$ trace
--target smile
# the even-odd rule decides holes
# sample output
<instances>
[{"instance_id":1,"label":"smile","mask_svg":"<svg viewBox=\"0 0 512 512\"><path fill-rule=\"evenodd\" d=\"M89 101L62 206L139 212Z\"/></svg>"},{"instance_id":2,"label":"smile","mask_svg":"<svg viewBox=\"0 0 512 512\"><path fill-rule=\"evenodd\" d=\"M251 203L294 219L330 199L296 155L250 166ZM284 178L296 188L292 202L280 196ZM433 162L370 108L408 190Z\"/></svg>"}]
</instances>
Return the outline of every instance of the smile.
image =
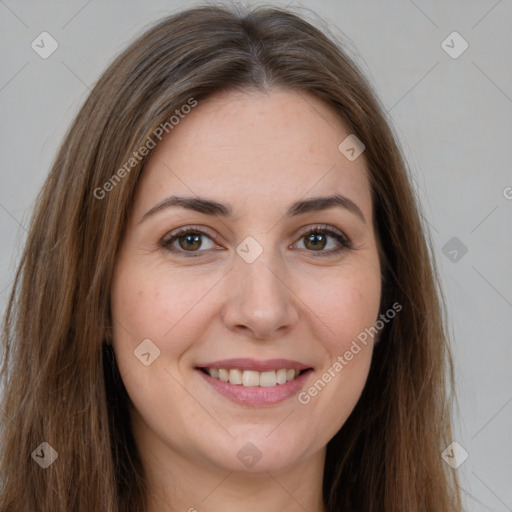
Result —
<instances>
[{"instance_id":1,"label":"smile","mask_svg":"<svg viewBox=\"0 0 512 512\"><path fill-rule=\"evenodd\" d=\"M248 387L269 387L286 384L288 382L293 380L306 370L290 369L281 368L283 369L265 371L261 372L253 370L232 369L218 368L202 368L201 370L206 373L212 378L235 385L242 385Z\"/></svg>"},{"instance_id":2,"label":"smile","mask_svg":"<svg viewBox=\"0 0 512 512\"><path fill-rule=\"evenodd\" d=\"M279 403L300 392L313 372L313 368L297 361L278 359L259 361L252 359L231 359L197 365L195 369L212 390L233 402L239 405L258 407L271 406Z\"/></svg>"}]
</instances>

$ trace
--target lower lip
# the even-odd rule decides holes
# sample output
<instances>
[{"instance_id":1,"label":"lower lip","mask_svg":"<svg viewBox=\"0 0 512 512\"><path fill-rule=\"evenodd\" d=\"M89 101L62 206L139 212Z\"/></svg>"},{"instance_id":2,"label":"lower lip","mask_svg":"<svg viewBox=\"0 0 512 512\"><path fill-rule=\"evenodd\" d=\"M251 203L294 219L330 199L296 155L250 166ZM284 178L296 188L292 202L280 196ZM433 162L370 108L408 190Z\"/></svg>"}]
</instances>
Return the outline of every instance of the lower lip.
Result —
<instances>
[{"instance_id":1,"label":"lower lip","mask_svg":"<svg viewBox=\"0 0 512 512\"><path fill-rule=\"evenodd\" d=\"M308 369L294 379L283 384L278 384L269 387L236 385L213 378L200 370L196 369L205 381L219 393L233 402L242 405L258 407L277 404L296 394L302 389L312 370Z\"/></svg>"}]
</instances>

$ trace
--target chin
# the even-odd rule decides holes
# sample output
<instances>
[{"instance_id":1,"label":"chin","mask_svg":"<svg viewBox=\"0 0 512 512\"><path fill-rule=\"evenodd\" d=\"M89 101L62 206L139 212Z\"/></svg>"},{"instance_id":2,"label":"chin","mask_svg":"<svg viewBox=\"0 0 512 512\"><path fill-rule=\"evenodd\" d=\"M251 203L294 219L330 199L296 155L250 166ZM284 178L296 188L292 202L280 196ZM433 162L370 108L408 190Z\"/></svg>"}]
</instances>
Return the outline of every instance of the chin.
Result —
<instances>
[{"instance_id":1,"label":"chin","mask_svg":"<svg viewBox=\"0 0 512 512\"><path fill-rule=\"evenodd\" d=\"M224 443L215 443L218 451L214 454L209 453L209 458L213 456L212 460L216 466L226 471L255 473L276 472L295 466L299 460L307 457L307 447L304 442L304 437L299 435L297 431L291 433L284 430L278 434L275 430L277 425L273 427L257 425L245 426L239 428L239 435L233 435L233 429L228 429L234 438L227 437Z\"/></svg>"}]
</instances>

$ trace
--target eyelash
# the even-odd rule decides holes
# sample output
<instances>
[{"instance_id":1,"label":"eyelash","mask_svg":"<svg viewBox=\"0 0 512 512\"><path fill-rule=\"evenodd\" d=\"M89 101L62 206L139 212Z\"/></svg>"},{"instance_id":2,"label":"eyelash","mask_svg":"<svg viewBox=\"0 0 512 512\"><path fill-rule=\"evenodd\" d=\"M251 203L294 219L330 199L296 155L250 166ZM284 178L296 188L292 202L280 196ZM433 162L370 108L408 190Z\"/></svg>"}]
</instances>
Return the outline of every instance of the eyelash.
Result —
<instances>
[{"instance_id":1,"label":"eyelash","mask_svg":"<svg viewBox=\"0 0 512 512\"><path fill-rule=\"evenodd\" d=\"M325 234L332 237L340 244L339 248L326 251L314 251L303 249L311 253L312 257L324 257L336 255L347 249L352 249L351 241L344 235L326 225L320 225L311 227L304 231L300 236L298 241L312 234ZM161 240L160 245L165 249L174 253L185 253L187 257L202 257L201 252L207 252L207 250L199 251L187 251L173 247L171 244L182 236L189 234L196 234L203 235L211 239L212 237L200 229L197 229L192 226L187 226L178 229L168 234Z\"/></svg>"}]
</instances>

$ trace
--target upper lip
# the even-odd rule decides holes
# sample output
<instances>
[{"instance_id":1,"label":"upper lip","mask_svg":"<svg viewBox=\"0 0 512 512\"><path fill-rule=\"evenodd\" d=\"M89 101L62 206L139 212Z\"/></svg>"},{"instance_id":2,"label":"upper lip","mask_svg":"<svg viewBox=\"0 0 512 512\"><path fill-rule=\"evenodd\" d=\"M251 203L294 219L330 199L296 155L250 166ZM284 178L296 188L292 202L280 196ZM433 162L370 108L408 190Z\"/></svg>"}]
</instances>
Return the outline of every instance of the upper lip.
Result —
<instances>
[{"instance_id":1,"label":"upper lip","mask_svg":"<svg viewBox=\"0 0 512 512\"><path fill-rule=\"evenodd\" d=\"M197 368L239 369L244 370L251 370L260 372L279 369L293 369L304 370L312 367L294 360L286 359L277 359L259 360L248 358L236 358L234 359L224 359L197 365Z\"/></svg>"}]
</instances>

